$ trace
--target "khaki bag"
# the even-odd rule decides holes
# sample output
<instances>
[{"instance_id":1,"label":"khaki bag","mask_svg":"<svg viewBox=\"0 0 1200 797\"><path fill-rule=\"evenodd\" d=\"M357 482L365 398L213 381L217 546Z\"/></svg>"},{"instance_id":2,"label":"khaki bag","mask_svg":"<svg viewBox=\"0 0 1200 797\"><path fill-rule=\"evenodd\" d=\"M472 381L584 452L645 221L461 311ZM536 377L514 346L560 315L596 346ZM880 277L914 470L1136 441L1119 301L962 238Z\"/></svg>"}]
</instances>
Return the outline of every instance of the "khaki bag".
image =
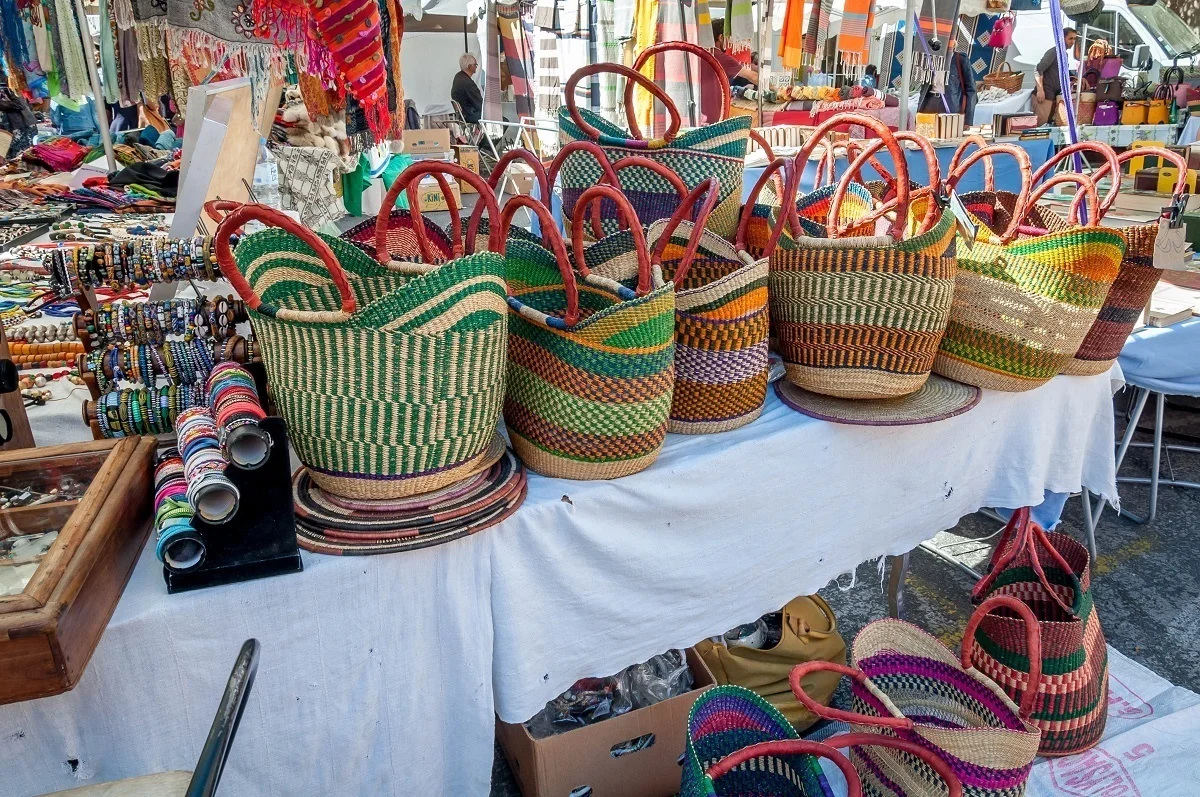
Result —
<instances>
[{"instance_id":1,"label":"khaki bag","mask_svg":"<svg viewBox=\"0 0 1200 797\"><path fill-rule=\"evenodd\" d=\"M821 661L846 664L846 644L837 629L837 621L831 608L821 597L813 595L797 597L783 608L782 638L772 649L757 649L745 647L728 648L721 644L706 640L696 645L696 650L712 672L718 685L734 684L750 689L765 699L781 712L799 732L816 723L817 717L801 705L789 686L789 672L798 664L815 661ZM834 672L817 672L803 680L806 693L825 705L829 705L841 677Z\"/></svg>"}]
</instances>

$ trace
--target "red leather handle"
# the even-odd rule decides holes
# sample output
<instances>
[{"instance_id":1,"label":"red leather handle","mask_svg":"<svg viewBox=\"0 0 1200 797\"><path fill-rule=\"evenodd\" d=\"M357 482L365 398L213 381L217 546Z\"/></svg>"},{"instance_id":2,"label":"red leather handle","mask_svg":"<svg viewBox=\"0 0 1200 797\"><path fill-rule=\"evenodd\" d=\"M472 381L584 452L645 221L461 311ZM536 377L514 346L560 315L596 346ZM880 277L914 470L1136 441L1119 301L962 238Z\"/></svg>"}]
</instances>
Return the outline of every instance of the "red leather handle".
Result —
<instances>
[{"instance_id":1,"label":"red leather handle","mask_svg":"<svg viewBox=\"0 0 1200 797\"><path fill-rule=\"evenodd\" d=\"M786 739L759 743L744 747L713 764L705 771L708 778L715 781L748 761L765 756L809 755L823 757L832 761L841 771L847 782L847 797L863 797L860 777L850 761L842 754L832 747L820 742L797 739Z\"/></svg>"},{"instance_id":2,"label":"red leather handle","mask_svg":"<svg viewBox=\"0 0 1200 797\"><path fill-rule=\"evenodd\" d=\"M939 775L946 784L949 797L963 797L961 781L948 763L940 755L925 747L909 740L872 733L846 733L829 738L823 743L832 747L871 746L886 747L903 751L919 758Z\"/></svg>"},{"instance_id":3,"label":"red leather handle","mask_svg":"<svg viewBox=\"0 0 1200 797\"><path fill-rule=\"evenodd\" d=\"M1034 205L1050 188L1066 183L1074 183L1080 186L1087 196L1089 219L1087 226L1092 227L1099 226L1101 214L1097 191L1094 181L1086 175L1073 172L1060 172L1038 186L1029 196L1028 200L1014 220L1019 222L1025 218ZM1078 224L1078 204L1073 201L1069 221L1073 224ZM1012 238L1005 238L1006 243Z\"/></svg>"},{"instance_id":4,"label":"red leather handle","mask_svg":"<svg viewBox=\"0 0 1200 797\"><path fill-rule=\"evenodd\" d=\"M677 290L681 286L694 259L708 219L717 204L719 196L719 182L711 177L706 179L688 194L665 225L651 254L651 262L655 265L661 265L663 254L674 232L682 222L690 217L701 195L705 195L705 200L698 213L693 224L693 229L683 256L675 270L673 282Z\"/></svg>"},{"instance_id":5,"label":"red leather handle","mask_svg":"<svg viewBox=\"0 0 1200 797\"><path fill-rule=\"evenodd\" d=\"M1179 175L1173 195L1177 197L1187 192L1188 184L1188 166L1186 161L1180 154L1160 147L1145 146L1134 149L1128 149L1116 155L1116 159L1119 169L1120 165L1137 157L1149 155L1158 157L1172 162L1179 170ZM1098 183L1112 168L1112 164L1106 160L1091 175L1092 179ZM1076 205L1084 199L1082 193L1072 202L1072 213L1077 215ZM1105 215L1108 208L1101 206L1101 218Z\"/></svg>"},{"instance_id":6,"label":"red leather handle","mask_svg":"<svg viewBox=\"0 0 1200 797\"><path fill-rule=\"evenodd\" d=\"M895 208L897 204L899 190L894 180L889 181L886 168L872 154L884 146L884 141L875 138L867 146L865 151L861 151L858 145L852 142L847 149L859 153L841 180L845 181L852 175L859 175L863 166L868 162L891 186L883 206L877 211L862 219L853 220L842 226L838 225L838 218L845 191L841 190L836 193L830 205L826 223L831 238L841 237L851 228L863 225ZM912 131L900 131L895 134L896 141L913 141L920 147L925 157L930 184L910 193L910 202L923 197L931 197L916 235L920 235L932 228L938 217L937 197L941 189L940 167L938 163L936 153L927 138ZM905 230L908 223L907 218L901 218L897 212L896 229Z\"/></svg>"},{"instance_id":7,"label":"red leather handle","mask_svg":"<svg viewBox=\"0 0 1200 797\"><path fill-rule=\"evenodd\" d=\"M947 169L947 182L959 171L960 163L970 146L975 146L980 150L985 149L990 145L981 135L973 134L965 137L957 148ZM984 167L985 191L994 193L996 189L995 184L995 171L993 161L986 157L983 161ZM955 185L962 174L955 178Z\"/></svg>"},{"instance_id":8,"label":"red leather handle","mask_svg":"<svg viewBox=\"0 0 1200 797\"><path fill-rule=\"evenodd\" d=\"M645 157L636 155L623 157L611 165L614 174L631 167L638 167L650 170L670 183L677 193L681 201L688 196L688 189L677 173L663 164ZM595 202L592 207L593 211L592 219L594 236L598 239L604 235L601 225L600 208L600 202ZM613 180L614 187L620 188L619 182Z\"/></svg>"},{"instance_id":9,"label":"red leather handle","mask_svg":"<svg viewBox=\"0 0 1200 797\"><path fill-rule=\"evenodd\" d=\"M1098 153L1105 157L1108 167L1113 173L1109 189L1101 205L1101 212L1106 213L1115 201L1120 189L1122 176L1115 150L1110 146L1101 142L1093 141L1082 141L1067 146L1058 151L1049 159L1034 173L1031 184L1037 186L1042 179L1051 172L1058 163L1064 159L1077 153L1086 151Z\"/></svg>"},{"instance_id":10,"label":"red leather handle","mask_svg":"<svg viewBox=\"0 0 1200 797\"><path fill-rule=\"evenodd\" d=\"M227 213L241 206L243 204L234 201L214 199L204 203L203 208L205 213L219 224Z\"/></svg>"},{"instance_id":11,"label":"red leather handle","mask_svg":"<svg viewBox=\"0 0 1200 797\"><path fill-rule=\"evenodd\" d=\"M238 206L227 214L218 226L214 236L215 251L221 272L251 309L258 310L266 306L236 266L230 243L231 235L249 221L256 220L266 225L279 227L300 239L313 250L325 265L341 300L341 312L353 316L357 308L355 295L344 272L329 245L314 232L283 213L268 206L260 204L246 204ZM308 320L319 321L320 312L312 311L292 311L288 314L295 320ZM274 315L275 311L272 307L269 314Z\"/></svg>"},{"instance_id":12,"label":"red leather handle","mask_svg":"<svg viewBox=\"0 0 1200 797\"><path fill-rule=\"evenodd\" d=\"M613 186L619 186L619 180L607 155L599 145L592 141L581 140L569 142L561 148L552 161L548 171L547 178L551 187L555 183L567 157L575 153L587 153L593 156L602 171L602 180ZM599 207L593 215L593 236L598 239L603 237L603 231L600 225L599 214ZM574 207L568 208L564 204L563 212L574 227Z\"/></svg>"},{"instance_id":13,"label":"red leather handle","mask_svg":"<svg viewBox=\"0 0 1200 797\"><path fill-rule=\"evenodd\" d=\"M989 160L999 154L1007 154L1017 159L1021 181L1021 187L1017 197L1015 207L1020 208L1025 206L1029 198L1031 165L1027 154L1022 148L1006 143L996 143L984 147L968 155L964 161L951 171L946 180L947 189L952 192L959 181L978 160ZM1020 224L1019 214L1015 214L1009 226L1001 235L1001 240L1010 240L1016 234Z\"/></svg>"},{"instance_id":14,"label":"red leather handle","mask_svg":"<svg viewBox=\"0 0 1200 797\"><path fill-rule=\"evenodd\" d=\"M584 66L574 72L568 80L564 89L566 107L574 123L593 140L599 141L603 134L596 128L585 121L579 111L575 97L575 88L581 78L607 72L615 73L646 88L652 95L664 105L670 117L668 128L660 142L656 140L650 140L658 146L664 146L675 138L681 126L681 117L678 109L664 89L658 86L649 78L637 71L616 63L599 63ZM631 103L627 103L627 114L632 122ZM633 134L631 125L631 134L636 139L641 140L640 131Z\"/></svg>"},{"instance_id":15,"label":"red leather handle","mask_svg":"<svg viewBox=\"0 0 1200 797\"><path fill-rule=\"evenodd\" d=\"M667 41L655 44L643 51L633 63L633 69L640 73L642 68L654 55L671 51L680 51L688 55L696 56L710 68L717 77L719 89L722 93L722 112L719 120L709 120L710 123L728 118L731 111L731 89L729 79L720 63L710 51L695 44L684 41ZM624 100L630 130L634 138L643 138L635 117L634 108L634 84L626 81Z\"/></svg>"},{"instance_id":16,"label":"red leather handle","mask_svg":"<svg viewBox=\"0 0 1200 797\"><path fill-rule=\"evenodd\" d=\"M796 665L789 674L789 682L793 693L802 705L817 716L826 719L883 728L909 730L914 727L913 721L905 717L877 717L825 706L808 695L803 688L802 679L810 673L819 672L833 672L850 677L860 683L867 684L870 680L860 669L825 661L812 661Z\"/></svg>"},{"instance_id":17,"label":"red leather handle","mask_svg":"<svg viewBox=\"0 0 1200 797\"><path fill-rule=\"evenodd\" d=\"M552 200L551 184L545 166L535 154L526 149L515 149L505 152L500 158L488 178L487 183L494 193L503 178L509 165L515 160L521 160L530 166L539 187L540 201L550 207ZM475 238L485 205L477 202L468 222L467 236L472 242Z\"/></svg>"},{"instance_id":18,"label":"red leather handle","mask_svg":"<svg viewBox=\"0 0 1200 797\"><path fill-rule=\"evenodd\" d=\"M1019 709L1022 717L1028 719L1033 712L1042 678L1042 647L1040 626L1036 617L1026 604L1014 597L1006 595L995 595L984 600L976 609L971 616L964 632L961 653L961 663L964 670L973 667L971 656L975 642L975 634L984 617L994 608L1005 607L1015 612L1025 623L1030 666L1029 685L1023 696Z\"/></svg>"},{"instance_id":19,"label":"red leather handle","mask_svg":"<svg viewBox=\"0 0 1200 797\"><path fill-rule=\"evenodd\" d=\"M755 141L764 151L768 162L775 160L775 155L771 146L757 129L751 128L749 136L751 140Z\"/></svg>"},{"instance_id":20,"label":"red leather handle","mask_svg":"<svg viewBox=\"0 0 1200 797\"><path fill-rule=\"evenodd\" d=\"M386 248L389 219L400 191L407 189L409 211L413 221L413 229L423 260L427 263L435 263L435 256L426 233L417 195L419 178L428 174L433 175L438 182L449 207L454 238L453 251L456 258L462 256L464 249L459 208L449 187L447 177L467 181L479 194L479 201L484 203L491 219L498 218L499 212L494 194L482 177L456 164L436 161L420 161L406 168L398 177L384 198L376 222L376 259L387 267L391 260ZM489 251L500 251L502 239L497 225L492 225L489 236ZM474 240L466 242L470 252L474 252Z\"/></svg>"},{"instance_id":21,"label":"red leather handle","mask_svg":"<svg viewBox=\"0 0 1200 797\"><path fill-rule=\"evenodd\" d=\"M758 198L769 179L780 169L784 169L785 179L778 219L772 230L762 256L769 259L772 255L785 226L790 220L791 216L787 211L789 205L794 207L796 192L799 176L796 171L785 158L777 158L766 167L755 184L743 208L735 238L735 247L741 251L747 251L746 238L749 226Z\"/></svg>"},{"instance_id":22,"label":"red leather handle","mask_svg":"<svg viewBox=\"0 0 1200 797\"><path fill-rule=\"evenodd\" d=\"M599 184L586 189L577 202L577 207L587 208L590 202L606 198L610 199L616 203L619 214L625 218L632 236L638 261L638 280L637 295L642 296L649 292L651 287L651 274L650 259L643 229L635 211L624 194L618 189L610 185ZM582 224L572 224L572 244L576 268L586 279L591 273L586 264Z\"/></svg>"},{"instance_id":23,"label":"red leather handle","mask_svg":"<svg viewBox=\"0 0 1200 797\"><path fill-rule=\"evenodd\" d=\"M565 292L567 299L567 310L563 320L569 326L574 326L580 318L578 287L565 244L551 213L547 206L525 195L515 195L506 203L500 215L499 227L502 241L507 245L508 235L516 211L521 207L528 208L539 217L543 246L549 241L549 249L553 252L563 279Z\"/></svg>"}]
</instances>

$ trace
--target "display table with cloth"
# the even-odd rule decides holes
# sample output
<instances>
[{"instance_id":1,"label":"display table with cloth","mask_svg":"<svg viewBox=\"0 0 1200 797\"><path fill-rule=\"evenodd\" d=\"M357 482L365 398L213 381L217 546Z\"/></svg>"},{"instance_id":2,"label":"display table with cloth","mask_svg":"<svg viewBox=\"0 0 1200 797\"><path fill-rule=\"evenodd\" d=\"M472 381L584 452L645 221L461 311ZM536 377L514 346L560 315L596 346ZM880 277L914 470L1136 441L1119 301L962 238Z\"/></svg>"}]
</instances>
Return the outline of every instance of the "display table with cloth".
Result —
<instances>
[{"instance_id":1,"label":"display table with cloth","mask_svg":"<svg viewBox=\"0 0 1200 797\"><path fill-rule=\"evenodd\" d=\"M905 158L911 180L921 185L928 185L928 171L924 154L920 149L905 148ZM1011 142L1021 147L1029 157L1032 169L1036 171L1049 157L1051 150L1050 142L1045 140ZM996 185L999 190L1019 192L1021 180L1018 170L1002 167L996 169ZM984 169L972 167L959 183L958 188L959 194L984 189ZM765 164L758 166L747 166L744 171L743 182L743 202L747 200L753 187L765 168ZM941 145L933 141L942 174L946 175L958 144ZM812 191L816 176L818 160L810 159L801 178L800 191L805 192ZM884 150L875 154L880 163L894 174L890 153ZM849 164L843 153L837 158L836 171L838 176L843 175ZM865 180L878 179L873 169L868 167L864 170Z\"/></svg>"},{"instance_id":2,"label":"display table with cloth","mask_svg":"<svg viewBox=\"0 0 1200 797\"><path fill-rule=\"evenodd\" d=\"M980 102L976 104L972 121L968 119L965 125L981 127L985 125L992 125L994 114L1016 114L1030 112L1033 88L1020 90L999 101L986 103ZM911 115L915 115L919 108L919 102L910 99L909 109Z\"/></svg>"},{"instance_id":3,"label":"display table with cloth","mask_svg":"<svg viewBox=\"0 0 1200 797\"><path fill-rule=\"evenodd\" d=\"M581 676L610 674L669 648L686 646L780 607L795 595L812 593L868 559L904 553L983 506L1019 506L1041 501L1044 490L1073 493L1085 485L1102 496L1115 497L1110 375L1058 378L1037 390L1013 394L988 391L968 413L930 425L858 428L815 420L784 407L771 390L763 417L740 429L713 436L669 436L662 454L648 470L616 481L577 482L530 476L526 504L500 526L438 547L387 556L331 557L305 553L302 573L167 596L159 565L147 547L85 674L73 692L0 708L0 733L10 765L3 776L5 797L19 797L194 764L231 659L248 636L262 641L261 667L221 784L230 795L488 795L495 712L506 721L524 721Z\"/></svg>"},{"instance_id":4,"label":"display table with cloth","mask_svg":"<svg viewBox=\"0 0 1200 797\"><path fill-rule=\"evenodd\" d=\"M1162 142L1167 146L1175 145L1178 133L1178 126L1171 124L1161 125L1104 125L1100 126L1086 125L1079 127L1079 141L1098 141L1116 147L1126 147L1137 141L1149 141ZM1068 143L1067 127L1050 127L1050 138L1053 143L1060 146Z\"/></svg>"}]
</instances>

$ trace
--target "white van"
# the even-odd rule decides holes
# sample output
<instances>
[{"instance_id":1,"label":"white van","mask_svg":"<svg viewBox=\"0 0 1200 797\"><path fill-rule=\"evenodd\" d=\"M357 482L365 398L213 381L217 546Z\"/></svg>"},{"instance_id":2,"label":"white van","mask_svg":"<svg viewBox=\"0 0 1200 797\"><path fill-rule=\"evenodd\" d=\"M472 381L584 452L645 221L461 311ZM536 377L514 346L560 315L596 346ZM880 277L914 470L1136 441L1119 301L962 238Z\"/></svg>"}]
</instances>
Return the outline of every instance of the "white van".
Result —
<instances>
[{"instance_id":1,"label":"white van","mask_svg":"<svg viewBox=\"0 0 1200 797\"><path fill-rule=\"evenodd\" d=\"M1089 45L1101 37L1115 47L1123 62L1122 75L1132 78L1139 72L1145 72L1153 82L1159 79L1160 69L1171 66L1177 60L1182 67L1192 64L1200 66L1200 55L1184 55L1193 51L1200 51L1200 35L1162 2L1143 2L1139 0L1103 0L1105 9L1094 24L1087 27L1086 38L1079 51L1085 58ZM1048 0L1043 0L1043 8L1036 10L1015 10L1016 22L1012 46L1009 50L1009 60L1014 70L1026 73L1024 88L1033 87L1033 71L1047 50L1054 46L1053 33ZM1074 27L1082 36L1085 32L1083 25L1067 22L1066 26ZM1070 69L1077 69L1078 62L1071 53Z\"/></svg>"}]
</instances>

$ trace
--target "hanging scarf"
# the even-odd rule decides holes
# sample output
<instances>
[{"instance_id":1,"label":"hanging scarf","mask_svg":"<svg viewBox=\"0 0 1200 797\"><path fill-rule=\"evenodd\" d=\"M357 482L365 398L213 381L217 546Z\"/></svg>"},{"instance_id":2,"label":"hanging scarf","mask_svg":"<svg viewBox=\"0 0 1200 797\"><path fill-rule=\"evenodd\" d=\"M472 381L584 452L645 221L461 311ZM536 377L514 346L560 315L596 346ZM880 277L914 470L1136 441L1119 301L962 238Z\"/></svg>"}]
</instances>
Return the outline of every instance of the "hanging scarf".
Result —
<instances>
[{"instance_id":1,"label":"hanging scarf","mask_svg":"<svg viewBox=\"0 0 1200 797\"><path fill-rule=\"evenodd\" d=\"M787 0L784 19L780 37L780 57L782 65L785 70L797 69L801 66L804 49L803 22L803 0Z\"/></svg>"},{"instance_id":2,"label":"hanging scarf","mask_svg":"<svg viewBox=\"0 0 1200 797\"><path fill-rule=\"evenodd\" d=\"M656 43L658 32L659 0L637 0L634 34L633 51L639 53ZM634 109L639 126L643 131L652 130L655 103L653 96L642 88L634 91ZM644 65L640 71L653 81L656 73L655 69L657 61L650 61Z\"/></svg>"},{"instance_id":3,"label":"hanging scarf","mask_svg":"<svg viewBox=\"0 0 1200 797\"><path fill-rule=\"evenodd\" d=\"M30 53L20 16L16 6L16 0L0 0L0 31L3 35L4 51L12 72L20 71L21 67L31 64Z\"/></svg>"},{"instance_id":4,"label":"hanging scarf","mask_svg":"<svg viewBox=\"0 0 1200 797\"><path fill-rule=\"evenodd\" d=\"M89 92L89 78L81 40L81 33L70 0L54 0L58 25L58 38L64 55L60 72L60 78L63 82L63 94L79 101Z\"/></svg>"},{"instance_id":5,"label":"hanging scarf","mask_svg":"<svg viewBox=\"0 0 1200 797\"><path fill-rule=\"evenodd\" d=\"M486 54L487 69L485 74L483 119L501 119L501 95L499 35L498 19L494 2L485 3L485 24L477 26L478 35L482 36L481 51Z\"/></svg>"},{"instance_id":6,"label":"hanging scarf","mask_svg":"<svg viewBox=\"0 0 1200 797\"><path fill-rule=\"evenodd\" d=\"M557 119L558 110L562 102L562 93L559 60L558 37L552 29L539 28L537 32L537 60L535 73L537 77L536 111L535 115L538 120L552 121Z\"/></svg>"},{"instance_id":7,"label":"hanging scarf","mask_svg":"<svg viewBox=\"0 0 1200 797\"><path fill-rule=\"evenodd\" d=\"M859 66L862 62L862 54L867 46L868 17L871 11L873 0L845 0L845 4L837 44L839 54L843 62L852 66Z\"/></svg>"},{"instance_id":8,"label":"hanging scarf","mask_svg":"<svg viewBox=\"0 0 1200 797\"><path fill-rule=\"evenodd\" d=\"M253 0L251 11L256 33L259 38L272 42L293 56L298 74L307 74L320 80L326 88L332 88L337 81L337 71L328 49L321 42L316 32L311 10L305 0Z\"/></svg>"},{"instance_id":9,"label":"hanging scarf","mask_svg":"<svg viewBox=\"0 0 1200 797\"><path fill-rule=\"evenodd\" d=\"M928 39L937 38L944 44L952 37L954 21L957 17L958 0L922 0L918 26Z\"/></svg>"},{"instance_id":10,"label":"hanging scarf","mask_svg":"<svg viewBox=\"0 0 1200 797\"><path fill-rule=\"evenodd\" d=\"M613 14L614 28L614 36L620 43L635 38L635 23L638 0L614 0L614 10Z\"/></svg>"},{"instance_id":11,"label":"hanging scarf","mask_svg":"<svg viewBox=\"0 0 1200 797\"><path fill-rule=\"evenodd\" d=\"M401 140L405 123L405 101L402 77L401 46L404 30L404 13L399 0L384 0L389 20L387 60L388 64L387 82L389 95L389 111L392 116L392 125L389 138Z\"/></svg>"},{"instance_id":12,"label":"hanging scarf","mask_svg":"<svg viewBox=\"0 0 1200 797\"><path fill-rule=\"evenodd\" d=\"M817 42L819 31L821 0L811 0L806 23L806 28L803 40L803 56L802 61L805 66L810 66L817 61Z\"/></svg>"},{"instance_id":13,"label":"hanging scarf","mask_svg":"<svg viewBox=\"0 0 1200 797\"><path fill-rule=\"evenodd\" d=\"M161 29L153 26L138 26L134 29L137 43L137 54L141 64L142 74L142 90L148 105L157 109L161 96L170 93L170 75L164 52L163 33Z\"/></svg>"},{"instance_id":14,"label":"hanging scarf","mask_svg":"<svg viewBox=\"0 0 1200 797\"><path fill-rule=\"evenodd\" d=\"M708 0L695 0L697 35L696 43L702 48L711 49L715 48L715 38L713 33L711 13Z\"/></svg>"},{"instance_id":15,"label":"hanging scarf","mask_svg":"<svg viewBox=\"0 0 1200 797\"><path fill-rule=\"evenodd\" d=\"M551 30L558 30L557 15L557 5L556 0L537 0L535 7L533 23L536 28Z\"/></svg>"},{"instance_id":16,"label":"hanging scarf","mask_svg":"<svg viewBox=\"0 0 1200 797\"><path fill-rule=\"evenodd\" d=\"M131 29L120 29L118 33L119 74L120 84L120 98L123 103L130 104L136 104L139 100L143 88L142 65L137 56L137 36L135 31Z\"/></svg>"},{"instance_id":17,"label":"hanging scarf","mask_svg":"<svg viewBox=\"0 0 1200 797\"><path fill-rule=\"evenodd\" d=\"M504 52L514 96L517 116L533 116L532 89L529 79L533 62L533 53L526 30L521 19L519 2L509 3L496 2L497 22L502 48Z\"/></svg>"},{"instance_id":18,"label":"hanging scarf","mask_svg":"<svg viewBox=\"0 0 1200 797\"><path fill-rule=\"evenodd\" d=\"M620 63L620 46L615 35L615 0L597 0L596 38L598 59L603 62L612 63ZM622 100L619 94L618 76L611 72L600 74L600 112L608 121L619 124L618 111Z\"/></svg>"},{"instance_id":19,"label":"hanging scarf","mask_svg":"<svg viewBox=\"0 0 1200 797\"><path fill-rule=\"evenodd\" d=\"M55 64L45 22L46 16L40 13L40 5L33 7L33 13L30 20L32 36L40 70L43 74L47 74L55 70Z\"/></svg>"},{"instance_id":20,"label":"hanging scarf","mask_svg":"<svg viewBox=\"0 0 1200 797\"><path fill-rule=\"evenodd\" d=\"M666 92L679 112L684 126L693 127L700 123L701 99L698 92L701 81L701 69L708 69L700 64L699 59L678 51L669 51L657 55L656 81ZM662 42L673 41L695 42L697 37L695 7L692 3L682 3L677 0L668 0L659 4L659 25L658 40ZM656 103L653 129L656 137L664 134L669 123L669 114L662 104Z\"/></svg>"},{"instance_id":21,"label":"hanging scarf","mask_svg":"<svg viewBox=\"0 0 1200 797\"><path fill-rule=\"evenodd\" d=\"M112 22L108 0L100 0L99 9L99 37L100 59L102 72L104 101L109 104L116 104L120 98L120 91L116 60L116 46L112 28Z\"/></svg>"},{"instance_id":22,"label":"hanging scarf","mask_svg":"<svg viewBox=\"0 0 1200 797\"><path fill-rule=\"evenodd\" d=\"M51 96L69 96L69 87L66 82L62 44L59 25L57 8L54 0L43 0L43 17L46 26L54 68L54 72L48 75L48 82L51 92Z\"/></svg>"},{"instance_id":23,"label":"hanging scarf","mask_svg":"<svg viewBox=\"0 0 1200 797\"><path fill-rule=\"evenodd\" d=\"M752 0L729 0L724 25L724 33L727 48L735 53L746 52L751 49L754 35L754 28Z\"/></svg>"},{"instance_id":24,"label":"hanging scarf","mask_svg":"<svg viewBox=\"0 0 1200 797\"><path fill-rule=\"evenodd\" d=\"M387 67L383 46L379 8L375 0L315 0L312 8L318 34L329 49L348 93L354 97L361 106L367 123L377 142L385 140L391 127L386 83Z\"/></svg>"}]
</instances>

